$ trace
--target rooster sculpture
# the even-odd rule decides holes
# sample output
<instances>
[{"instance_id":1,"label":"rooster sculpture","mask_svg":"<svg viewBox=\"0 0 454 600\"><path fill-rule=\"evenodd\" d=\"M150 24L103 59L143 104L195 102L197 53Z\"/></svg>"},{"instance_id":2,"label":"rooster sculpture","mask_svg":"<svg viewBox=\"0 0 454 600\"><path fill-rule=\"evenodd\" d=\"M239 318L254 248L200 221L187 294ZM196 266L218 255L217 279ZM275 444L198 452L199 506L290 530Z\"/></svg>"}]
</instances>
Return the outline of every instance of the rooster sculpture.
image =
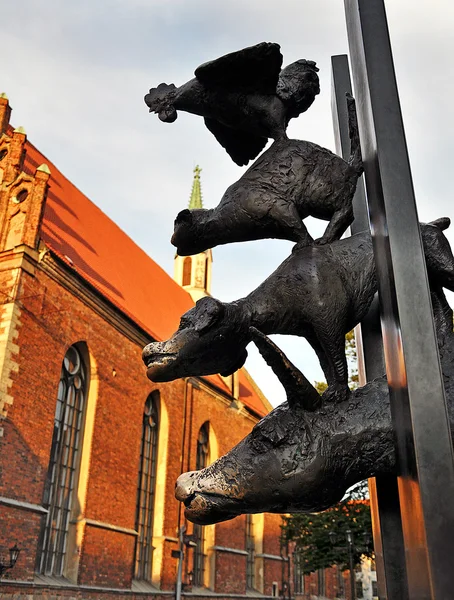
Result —
<instances>
[{"instance_id":1,"label":"rooster sculpture","mask_svg":"<svg viewBox=\"0 0 454 600\"><path fill-rule=\"evenodd\" d=\"M152 88L144 99L150 111L156 113L163 122L175 122L179 110L203 116L207 127L225 149L235 163L242 166L258 156L270 137L276 140L286 137L286 129L289 121L308 109L320 91L317 65L312 61L300 59L281 70L283 58L278 44L265 42L231 53L199 66L195 71L195 77L178 88L174 85L162 83L156 88Z\"/></svg>"}]
</instances>

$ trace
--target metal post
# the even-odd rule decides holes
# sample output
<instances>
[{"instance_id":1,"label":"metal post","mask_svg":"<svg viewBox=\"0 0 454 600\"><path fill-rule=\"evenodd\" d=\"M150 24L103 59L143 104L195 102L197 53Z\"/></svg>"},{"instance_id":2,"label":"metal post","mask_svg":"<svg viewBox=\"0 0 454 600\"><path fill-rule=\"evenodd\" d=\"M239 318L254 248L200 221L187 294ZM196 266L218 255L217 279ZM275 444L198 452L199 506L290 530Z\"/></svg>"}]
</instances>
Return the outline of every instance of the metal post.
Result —
<instances>
[{"instance_id":1,"label":"metal post","mask_svg":"<svg viewBox=\"0 0 454 600\"><path fill-rule=\"evenodd\" d=\"M452 597L454 578L452 559L454 552L454 468L452 444L435 333L431 311L431 304L417 214L383 0L345 0L346 18L364 164L371 225L373 237L380 299L384 347L399 470L399 492L407 566L409 598L443 600Z\"/></svg>"},{"instance_id":2,"label":"metal post","mask_svg":"<svg viewBox=\"0 0 454 600\"><path fill-rule=\"evenodd\" d=\"M179 554L177 572L176 586L175 599L177 600L181 600L182 584L182 578L184 558L184 534L186 530L186 526L182 525L179 530Z\"/></svg>"},{"instance_id":3,"label":"metal post","mask_svg":"<svg viewBox=\"0 0 454 600\"><path fill-rule=\"evenodd\" d=\"M348 540L349 559L350 575L350 579L351 595L350 593L351 600L356 600L356 575L354 563L353 546L353 542L350 540Z\"/></svg>"},{"instance_id":4,"label":"metal post","mask_svg":"<svg viewBox=\"0 0 454 600\"><path fill-rule=\"evenodd\" d=\"M397 480L395 476L382 476L369 480L369 491L371 507L377 575L378 592L380 600L408 600L408 591L405 558ZM376 297L367 316L355 330L355 334L360 385L383 375L385 370L378 301ZM346 160L350 153L350 146L346 97L346 93L353 94L347 55L332 56L332 111L336 148L336 152ZM370 228L363 176L358 182L353 202L355 219L351 227L352 235Z\"/></svg>"}]
</instances>

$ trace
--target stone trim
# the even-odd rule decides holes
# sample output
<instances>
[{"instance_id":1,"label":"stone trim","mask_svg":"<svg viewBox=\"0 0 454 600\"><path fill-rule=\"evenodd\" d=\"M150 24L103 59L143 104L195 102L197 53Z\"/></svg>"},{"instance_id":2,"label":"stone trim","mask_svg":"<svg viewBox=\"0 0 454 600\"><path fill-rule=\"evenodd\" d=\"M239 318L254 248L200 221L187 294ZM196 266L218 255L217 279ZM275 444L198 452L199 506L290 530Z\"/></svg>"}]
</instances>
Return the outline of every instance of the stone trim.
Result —
<instances>
[{"instance_id":1,"label":"stone trim","mask_svg":"<svg viewBox=\"0 0 454 600\"><path fill-rule=\"evenodd\" d=\"M0 352L0 421L6 418L9 406L13 404L13 396L9 393L13 382L12 375L18 371L19 367L17 360L17 356L20 350L16 340L19 334L21 311L17 302L17 296L20 282L21 270L17 268L11 271L10 288L11 290L10 295L0 307ZM0 430L0 437L3 433L2 427Z\"/></svg>"},{"instance_id":2,"label":"stone trim","mask_svg":"<svg viewBox=\"0 0 454 600\"><path fill-rule=\"evenodd\" d=\"M234 548L225 547L216 545L211 548L212 550L217 551L229 553L243 555L247 557L248 553L247 551Z\"/></svg>"},{"instance_id":3,"label":"stone trim","mask_svg":"<svg viewBox=\"0 0 454 600\"><path fill-rule=\"evenodd\" d=\"M86 525L99 528L110 530L125 534L130 535L137 537L139 535L137 531L133 529L127 528L122 527L92 519L87 518L83 520Z\"/></svg>"},{"instance_id":4,"label":"stone trim","mask_svg":"<svg viewBox=\"0 0 454 600\"><path fill-rule=\"evenodd\" d=\"M168 596L175 597L175 591L164 591L160 590L141 592L125 588L114 588L95 586L82 585L78 586L73 584L58 583L52 584L37 581L33 582L18 580L1 580L4 587L28 588L32 590L43 588L54 590L68 590L103 593L109 593L119 595L126 595L141 596L148 598L151 596ZM218 593L203 589L203 593L182 592L182 596L201 599L206 598L232 598L246 600L275 600L274 596L246 593L248 594L238 594Z\"/></svg>"},{"instance_id":5,"label":"stone trim","mask_svg":"<svg viewBox=\"0 0 454 600\"><path fill-rule=\"evenodd\" d=\"M276 555L268 554L263 554L255 554L256 558L260 558L272 560L281 561L287 562L289 560L288 558Z\"/></svg>"},{"instance_id":6,"label":"stone trim","mask_svg":"<svg viewBox=\"0 0 454 600\"><path fill-rule=\"evenodd\" d=\"M0 505L10 506L16 508L29 511L34 512L41 514L47 514L48 510L43 507L43 506L35 504L6 497L0 496Z\"/></svg>"},{"instance_id":7,"label":"stone trim","mask_svg":"<svg viewBox=\"0 0 454 600\"><path fill-rule=\"evenodd\" d=\"M209 590L203 589L203 591L197 593L189 592L182 592L182 596L197 598L201 600L204 598L235 598L245 600L253 599L268 600L275 600L276 596L267 596L259 593L257 594L251 594L250 591L244 594L217 593Z\"/></svg>"},{"instance_id":8,"label":"stone trim","mask_svg":"<svg viewBox=\"0 0 454 600\"><path fill-rule=\"evenodd\" d=\"M93 592L99 592L123 595L129 595L150 597L150 595L175 596L175 591L168 591L156 590L151 593L150 591L144 592L135 591L130 588L117 588L83 585L77 585L73 583L64 581L58 581L53 578L49 578L49 581L46 581L46 577L38 576L41 580L36 579L33 582L20 580L2 579L2 586L8 586L20 588L28 588L31 590L36 590L42 588L46 588L53 591L62 590Z\"/></svg>"}]
</instances>

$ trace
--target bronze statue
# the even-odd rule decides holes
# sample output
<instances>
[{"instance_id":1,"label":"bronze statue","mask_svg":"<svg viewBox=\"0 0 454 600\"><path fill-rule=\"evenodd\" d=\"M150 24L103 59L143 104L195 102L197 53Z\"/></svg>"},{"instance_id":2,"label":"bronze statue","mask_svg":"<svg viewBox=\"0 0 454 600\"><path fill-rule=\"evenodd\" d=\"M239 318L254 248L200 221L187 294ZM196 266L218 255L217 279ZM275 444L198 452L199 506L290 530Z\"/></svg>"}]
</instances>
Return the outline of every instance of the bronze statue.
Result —
<instances>
[{"instance_id":1,"label":"bronze statue","mask_svg":"<svg viewBox=\"0 0 454 600\"><path fill-rule=\"evenodd\" d=\"M245 165L259 154L270 138L278 140L286 137L286 129L289 121L308 109L319 92L318 69L313 61L300 60L281 70L282 56L279 44L263 42L254 46L229 54L200 66L195 70L195 78L179 87L162 83L156 88L152 88L145 97L145 104L165 122L174 122L177 117L177 111L181 110L202 116L207 127L238 165Z\"/></svg>"},{"instance_id":2,"label":"bronze statue","mask_svg":"<svg viewBox=\"0 0 454 600\"><path fill-rule=\"evenodd\" d=\"M316 352L328 384L324 397L325 401L343 401L349 393L347 365L345 355L345 334L365 317L377 289L372 241L369 232L363 232L323 246L295 246L290 256L255 290L246 297L235 302L225 303L210 297L203 298L182 317L178 331L167 341L150 343L144 350L143 356L148 369L148 377L154 381L168 381L182 377L206 375L219 372L225 376L243 366L247 356L246 346L251 342L250 326L266 334L285 334L305 337ZM454 290L454 258L443 231L451 224L448 218L441 218L429 224L420 224L426 255L429 276L434 285Z\"/></svg>"}]
</instances>

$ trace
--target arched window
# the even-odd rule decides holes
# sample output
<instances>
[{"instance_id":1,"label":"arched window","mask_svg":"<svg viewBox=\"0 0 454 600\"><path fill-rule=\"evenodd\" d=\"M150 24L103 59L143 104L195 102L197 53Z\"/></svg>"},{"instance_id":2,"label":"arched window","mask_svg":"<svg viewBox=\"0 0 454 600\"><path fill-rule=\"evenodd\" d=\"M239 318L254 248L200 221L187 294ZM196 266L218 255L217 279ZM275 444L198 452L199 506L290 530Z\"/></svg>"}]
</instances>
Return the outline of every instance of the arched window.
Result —
<instances>
[{"instance_id":1,"label":"arched window","mask_svg":"<svg viewBox=\"0 0 454 600\"><path fill-rule=\"evenodd\" d=\"M253 516L247 513L246 518L246 549L247 553L246 576L246 585L247 589L253 590L255 587L255 542L253 522Z\"/></svg>"},{"instance_id":2,"label":"arched window","mask_svg":"<svg viewBox=\"0 0 454 600\"><path fill-rule=\"evenodd\" d=\"M200 525L195 524L193 530L193 539L195 543L193 558L193 586L204 586L205 558L206 560L205 549L205 542L204 527ZM208 464L209 448L209 425L207 421L200 429L197 441L196 466L196 470L204 469Z\"/></svg>"},{"instance_id":3,"label":"arched window","mask_svg":"<svg viewBox=\"0 0 454 600\"><path fill-rule=\"evenodd\" d=\"M134 577L140 580L151 581L152 571L154 506L155 502L157 456L159 428L159 392L155 391L150 394L145 403L142 430L141 452L139 470L136 516L136 529L138 533L136 544Z\"/></svg>"},{"instance_id":4,"label":"arched window","mask_svg":"<svg viewBox=\"0 0 454 600\"><path fill-rule=\"evenodd\" d=\"M183 266L183 277L182 286L186 286L191 284L192 266L192 261L191 257L187 257L184 259Z\"/></svg>"},{"instance_id":5,"label":"arched window","mask_svg":"<svg viewBox=\"0 0 454 600\"><path fill-rule=\"evenodd\" d=\"M78 345L73 345L67 351L63 361L59 385L50 458L43 500L43 505L48 511L41 534L38 552L37 569L40 574L60 577L65 575L70 517L76 498L77 484L80 461L80 451L81 447L88 387L88 371Z\"/></svg>"}]
</instances>

